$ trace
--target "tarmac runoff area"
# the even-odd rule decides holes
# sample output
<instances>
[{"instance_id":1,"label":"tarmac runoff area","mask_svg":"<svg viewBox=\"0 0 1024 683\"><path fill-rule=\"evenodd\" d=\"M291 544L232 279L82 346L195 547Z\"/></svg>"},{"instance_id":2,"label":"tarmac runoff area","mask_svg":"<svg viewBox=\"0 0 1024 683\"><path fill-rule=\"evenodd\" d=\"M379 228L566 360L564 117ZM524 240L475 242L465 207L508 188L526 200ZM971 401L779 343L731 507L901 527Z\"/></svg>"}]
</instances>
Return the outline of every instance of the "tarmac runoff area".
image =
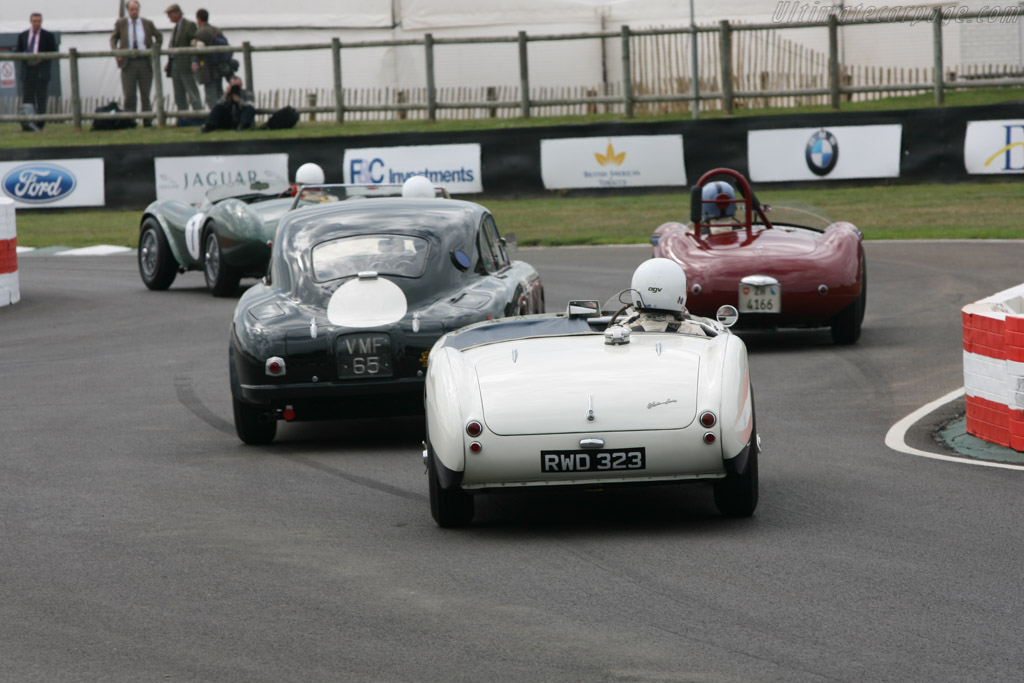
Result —
<instances>
[{"instance_id":1,"label":"tarmac runoff area","mask_svg":"<svg viewBox=\"0 0 1024 683\"><path fill-rule=\"evenodd\" d=\"M892 426L886 436L885 443L891 449L910 455L971 465L1024 470L1024 453L982 440L967 433L966 428L964 389L961 387L913 412ZM17 255L22 256L44 255L77 256L101 256L135 252L133 248L109 245L97 245L83 248L72 248L57 246L41 248L17 247Z\"/></svg>"},{"instance_id":2,"label":"tarmac runoff area","mask_svg":"<svg viewBox=\"0 0 1024 683\"><path fill-rule=\"evenodd\" d=\"M967 433L966 426L964 389L962 387L938 399L921 407L892 426L886 436L885 443L891 449L910 455L970 465L1019 470L1024 470L1024 453L982 440Z\"/></svg>"}]
</instances>

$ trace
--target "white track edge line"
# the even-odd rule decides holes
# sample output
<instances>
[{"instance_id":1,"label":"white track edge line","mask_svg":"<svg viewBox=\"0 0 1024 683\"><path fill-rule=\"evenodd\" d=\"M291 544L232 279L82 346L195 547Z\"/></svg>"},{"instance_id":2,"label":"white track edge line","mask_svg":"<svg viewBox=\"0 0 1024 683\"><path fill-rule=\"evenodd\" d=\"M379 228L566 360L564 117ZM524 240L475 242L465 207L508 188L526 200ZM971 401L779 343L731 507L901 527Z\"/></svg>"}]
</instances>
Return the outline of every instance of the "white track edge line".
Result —
<instances>
[{"instance_id":1,"label":"white track edge line","mask_svg":"<svg viewBox=\"0 0 1024 683\"><path fill-rule=\"evenodd\" d=\"M908 446L905 442L905 436L910 427L919 420L936 409L956 399L965 394L965 388L961 387L921 407L897 422L889 430L885 438L885 445L893 450L911 455L945 461L987 467L1015 470L1024 470L1024 465L1019 465L986 461L970 458L958 457L924 451Z\"/></svg>"}]
</instances>

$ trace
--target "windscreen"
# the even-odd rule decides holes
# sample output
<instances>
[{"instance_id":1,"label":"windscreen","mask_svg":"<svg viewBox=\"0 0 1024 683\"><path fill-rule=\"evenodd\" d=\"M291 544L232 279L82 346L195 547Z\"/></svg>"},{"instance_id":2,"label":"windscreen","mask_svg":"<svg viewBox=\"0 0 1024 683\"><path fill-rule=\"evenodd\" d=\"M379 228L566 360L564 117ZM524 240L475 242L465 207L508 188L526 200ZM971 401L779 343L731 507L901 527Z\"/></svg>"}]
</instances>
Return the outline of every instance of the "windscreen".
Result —
<instances>
[{"instance_id":1,"label":"windscreen","mask_svg":"<svg viewBox=\"0 0 1024 683\"><path fill-rule=\"evenodd\" d=\"M391 275L400 277L417 278L423 274L426 267L429 243L421 237L396 234L373 234L338 238L317 244L312 251L313 278L319 282L354 276L361 272L373 271L381 275Z\"/></svg>"}]
</instances>

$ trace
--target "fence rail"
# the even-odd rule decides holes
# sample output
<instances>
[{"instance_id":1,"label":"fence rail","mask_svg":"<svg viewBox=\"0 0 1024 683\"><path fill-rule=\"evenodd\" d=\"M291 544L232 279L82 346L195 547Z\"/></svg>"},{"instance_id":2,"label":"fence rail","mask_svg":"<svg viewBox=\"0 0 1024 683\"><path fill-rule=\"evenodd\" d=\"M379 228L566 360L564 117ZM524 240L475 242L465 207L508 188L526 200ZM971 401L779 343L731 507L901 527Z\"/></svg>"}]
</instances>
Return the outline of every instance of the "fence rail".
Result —
<instances>
[{"instance_id":1,"label":"fence rail","mask_svg":"<svg viewBox=\"0 0 1024 683\"><path fill-rule=\"evenodd\" d=\"M669 27L585 33L488 37L436 38L428 33L421 39L357 41L258 46L245 42L240 46L162 49L155 45L149 52L154 74L160 74L160 57L241 52L241 65L247 87L258 92L251 56L258 52L331 51L333 59L333 88L264 92L257 100L257 108L263 115L288 104L311 120L323 115L335 121L393 118L528 118L533 115L614 112L629 118L642 114L680 111L688 105L696 119L702 109L731 113L737 108L825 104L838 111L842 102L876 98L896 92L934 93L936 105L944 102L945 89L1024 85L1022 66L1006 64L951 68L943 62L941 25L949 19L936 7L927 18L914 16L841 19L832 14L827 21L760 24L731 24L725 20L714 26ZM527 45L533 41L612 40L621 44L622 74L621 81L555 88L531 86ZM844 65L839 60L839 31L840 27L910 22L931 24L933 67L912 69ZM68 60L72 95L55 103L55 113L31 116L0 111L0 122L69 121L79 130L86 120L151 118L162 127L170 117L193 118L196 112L173 110L160 78L154 78L153 112L95 113L99 101L80 96L79 60L139 55L133 50L78 51L72 47L67 53L0 53L0 61ZM519 86L436 87L433 50L439 45L514 43L518 44ZM343 88L341 50L419 45L424 49L426 86L417 88ZM780 37L777 31L790 29L825 30L828 36L828 53L817 52ZM958 12L957 19L984 19L991 15L984 12Z\"/></svg>"}]
</instances>

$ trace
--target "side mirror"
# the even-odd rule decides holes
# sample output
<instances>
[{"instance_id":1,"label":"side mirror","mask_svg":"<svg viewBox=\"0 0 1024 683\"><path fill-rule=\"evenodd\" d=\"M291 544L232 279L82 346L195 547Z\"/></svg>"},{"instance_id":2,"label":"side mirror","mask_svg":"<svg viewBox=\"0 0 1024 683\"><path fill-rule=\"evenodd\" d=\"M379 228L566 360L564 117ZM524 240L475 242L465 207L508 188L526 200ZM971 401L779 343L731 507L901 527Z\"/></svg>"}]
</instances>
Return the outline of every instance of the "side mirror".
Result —
<instances>
[{"instance_id":1,"label":"side mirror","mask_svg":"<svg viewBox=\"0 0 1024 683\"><path fill-rule=\"evenodd\" d=\"M703 215L703 198L702 200L703 189L699 186L693 186L691 189L690 214L690 220L695 226L700 222Z\"/></svg>"},{"instance_id":2,"label":"side mirror","mask_svg":"<svg viewBox=\"0 0 1024 683\"><path fill-rule=\"evenodd\" d=\"M733 305L723 305L716 311L716 318L718 322L727 328L731 327L736 324L739 318L739 311Z\"/></svg>"},{"instance_id":3,"label":"side mirror","mask_svg":"<svg viewBox=\"0 0 1024 683\"><path fill-rule=\"evenodd\" d=\"M515 233L508 233L501 239L506 248L506 251L510 253L517 251L518 246L517 237Z\"/></svg>"}]
</instances>

